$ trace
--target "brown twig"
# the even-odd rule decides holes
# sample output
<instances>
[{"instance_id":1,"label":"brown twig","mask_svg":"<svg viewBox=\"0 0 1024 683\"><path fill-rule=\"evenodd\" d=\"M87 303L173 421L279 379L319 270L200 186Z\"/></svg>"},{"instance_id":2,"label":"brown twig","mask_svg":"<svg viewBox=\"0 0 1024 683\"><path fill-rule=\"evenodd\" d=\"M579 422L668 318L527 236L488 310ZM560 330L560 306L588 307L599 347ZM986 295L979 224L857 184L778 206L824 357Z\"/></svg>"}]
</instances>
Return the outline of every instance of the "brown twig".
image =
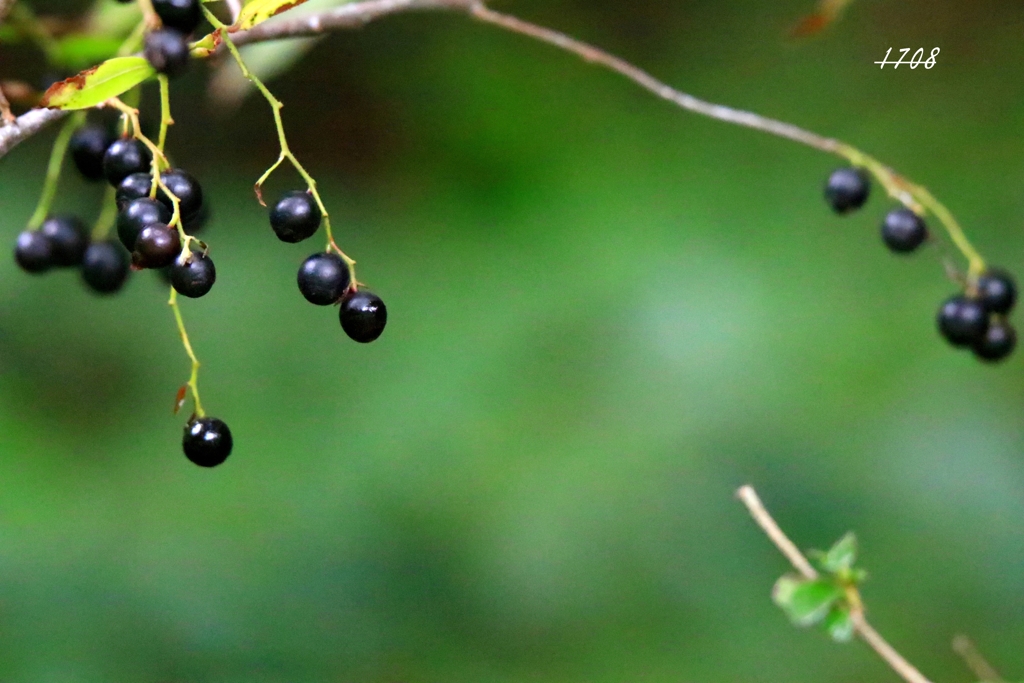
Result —
<instances>
[{"instance_id":1,"label":"brown twig","mask_svg":"<svg viewBox=\"0 0 1024 683\"><path fill-rule=\"evenodd\" d=\"M744 485L735 494L746 507L754 520L800 574L808 579L817 578L818 574L804 555L786 535L767 511L753 487ZM856 632L896 673L908 683L932 683L923 674L896 651L867 621L862 609L853 609L851 615Z\"/></svg>"}]
</instances>

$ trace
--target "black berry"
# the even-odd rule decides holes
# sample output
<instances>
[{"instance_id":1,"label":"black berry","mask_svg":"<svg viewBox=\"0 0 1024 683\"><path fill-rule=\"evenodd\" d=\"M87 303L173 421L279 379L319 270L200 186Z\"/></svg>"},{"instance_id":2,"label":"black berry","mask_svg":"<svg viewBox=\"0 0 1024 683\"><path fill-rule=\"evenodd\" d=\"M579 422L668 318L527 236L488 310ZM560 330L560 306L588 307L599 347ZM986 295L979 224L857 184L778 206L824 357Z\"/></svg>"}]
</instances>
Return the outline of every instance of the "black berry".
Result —
<instances>
[{"instance_id":1,"label":"black berry","mask_svg":"<svg viewBox=\"0 0 1024 683\"><path fill-rule=\"evenodd\" d=\"M201 18L201 13L199 0L152 0L153 7L165 26L177 30L186 35L193 33L197 28Z\"/></svg>"},{"instance_id":2,"label":"black berry","mask_svg":"<svg viewBox=\"0 0 1024 683\"><path fill-rule=\"evenodd\" d=\"M181 252L180 236L177 230L173 229L162 223L156 223L146 226L139 234L132 255L132 264L139 268L151 268L156 269L171 265Z\"/></svg>"},{"instance_id":3,"label":"black berry","mask_svg":"<svg viewBox=\"0 0 1024 683\"><path fill-rule=\"evenodd\" d=\"M233 445L233 439L229 428L224 422L216 418L193 418L185 427L183 439L183 449L187 458L196 465L209 468L215 467L223 463L230 455Z\"/></svg>"},{"instance_id":4,"label":"black berry","mask_svg":"<svg viewBox=\"0 0 1024 683\"><path fill-rule=\"evenodd\" d=\"M870 182L868 176L863 170L855 168L842 168L833 172L827 182L825 189L825 199L837 214L846 214L863 206L869 196L870 188Z\"/></svg>"},{"instance_id":5,"label":"black berry","mask_svg":"<svg viewBox=\"0 0 1024 683\"><path fill-rule=\"evenodd\" d=\"M172 28L164 28L149 32L145 37L144 55L155 70L172 78L176 77L184 73L189 66L190 56L188 41L183 33Z\"/></svg>"},{"instance_id":6,"label":"black berry","mask_svg":"<svg viewBox=\"0 0 1024 683\"><path fill-rule=\"evenodd\" d=\"M387 319L387 310L385 304L379 297L368 291L361 290L352 292L343 299L340 309L340 319L342 327L348 336L356 342L369 343L380 337L386 325Z\"/></svg>"},{"instance_id":7,"label":"black berry","mask_svg":"<svg viewBox=\"0 0 1024 683\"><path fill-rule=\"evenodd\" d=\"M980 359L991 362L1001 361L1008 357L1016 347L1016 333L1013 327L1003 321L993 321L989 326L984 336L972 346L975 355Z\"/></svg>"},{"instance_id":8,"label":"black berry","mask_svg":"<svg viewBox=\"0 0 1024 683\"><path fill-rule=\"evenodd\" d=\"M130 200L118 215L117 220L117 228L118 236L122 243L129 251L133 251L140 233L149 225L158 224L166 225L171 219L171 213L165 206L158 201L146 198Z\"/></svg>"},{"instance_id":9,"label":"black berry","mask_svg":"<svg viewBox=\"0 0 1024 683\"><path fill-rule=\"evenodd\" d=\"M52 251L52 265L60 267L68 267L80 265L89 241L86 228L76 216L50 216L40 228L40 232L49 240Z\"/></svg>"},{"instance_id":10,"label":"black berry","mask_svg":"<svg viewBox=\"0 0 1024 683\"><path fill-rule=\"evenodd\" d=\"M317 253L306 259L299 268L297 279L299 288L305 298L313 304L325 306L336 303L344 294L350 283L350 272L342 259L333 253Z\"/></svg>"},{"instance_id":11,"label":"black berry","mask_svg":"<svg viewBox=\"0 0 1024 683\"><path fill-rule=\"evenodd\" d=\"M50 241L40 231L24 231L18 235L14 252L16 262L23 270L29 273L43 273L53 265L53 251Z\"/></svg>"},{"instance_id":12,"label":"black berry","mask_svg":"<svg viewBox=\"0 0 1024 683\"><path fill-rule=\"evenodd\" d=\"M1004 270L998 269L990 269L979 277L977 285L979 298L987 310L993 313L1008 314L1014 307L1017 296L1017 290L1014 278Z\"/></svg>"},{"instance_id":13,"label":"black berry","mask_svg":"<svg viewBox=\"0 0 1024 683\"><path fill-rule=\"evenodd\" d=\"M103 159L103 171L108 181L116 187L128 176L134 173L145 172L149 169L151 161L151 154L144 144L138 140L131 138L123 138L115 141L108 147Z\"/></svg>"},{"instance_id":14,"label":"black berry","mask_svg":"<svg viewBox=\"0 0 1024 683\"><path fill-rule=\"evenodd\" d=\"M937 317L937 321L940 332L952 345L960 347L973 345L983 339L989 324L988 313L979 301L963 295L956 295L946 300L941 307Z\"/></svg>"},{"instance_id":15,"label":"black berry","mask_svg":"<svg viewBox=\"0 0 1024 683\"><path fill-rule=\"evenodd\" d=\"M191 216L182 218L183 226L187 234L196 235L204 229L210 218L211 212L208 203L204 202L199 211L195 214Z\"/></svg>"},{"instance_id":16,"label":"black berry","mask_svg":"<svg viewBox=\"0 0 1024 683\"><path fill-rule=\"evenodd\" d=\"M91 244L87 249L83 258L81 269L83 280L94 291L101 294L108 294L113 293L121 289L129 275L130 267L128 255L121 245L113 241L103 241Z\"/></svg>"},{"instance_id":17,"label":"black berry","mask_svg":"<svg viewBox=\"0 0 1024 683\"><path fill-rule=\"evenodd\" d=\"M152 187L152 175L145 172L133 173L125 177L117 187L115 195L115 201L119 210L123 210L126 204L136 199L149 198Z\"/></svg>"},{"instance_id":18,"label":"black berry","mask_svg":"<svg viewBox=\"0 0 1024 683\"><path fill-rule=\"evenodd\" d=\"M270 222L273 229L280 240L290 243L296 243L311 237L318 229L321 223L322 215L314 199L307 191L292 191L287 193L279 200L270 213Z\"/></svg>"},{"instance_id":19,"label":"black berry","mask_svg":"<svg viewBox=\"0 0 1024 683\"><path fill-rule=\"evenodd\" d=\"M886 215L881 228L882 239L892 251L899 253L910 253L917 249L928 237L928 233L926 225L922 218L908 208L899 208L891 211Z\"/></svg>"},{"instance_id":20,"label":"black berry","mask_svg":"<svg viewBox=\"0 0 1024 683\"><path fill-rule=\"evenodd\" d=\"M113 137L107 127L97 124L88 124L75 131L70 141L69 146L72 158L77 168L83 177L91 181L104 180L103 160L106 151L113 141Z\"/></svg>"},{"instance_id":21,"label":"black berry","mask_svg":"<svg viewBox=\"0 0 1024 683\"><path fill-rule=\"evenodd\" d=\"M179 199L182 220L190 219L199 213L203 205L203 194L201 186L193 176L180 169L171 169L161 174L162 183ZM161 188L158 192L158 199L169 209L173 211L173 204L169 196Z\"/></svg>"},{"instance_id":22,"label":"black berry","mask_svg":"<svg viewBox=\"0 0 1024 683\"><path fill-rule=\"evenodd\" d=\"M187 263L183 265L176 262L170 266L169 272L171 284L177 292L187 297L194 298L202 297L210 291L216 281L216 270L212 259L207 255L195 251Z\"/></svg>"}]
</instances>

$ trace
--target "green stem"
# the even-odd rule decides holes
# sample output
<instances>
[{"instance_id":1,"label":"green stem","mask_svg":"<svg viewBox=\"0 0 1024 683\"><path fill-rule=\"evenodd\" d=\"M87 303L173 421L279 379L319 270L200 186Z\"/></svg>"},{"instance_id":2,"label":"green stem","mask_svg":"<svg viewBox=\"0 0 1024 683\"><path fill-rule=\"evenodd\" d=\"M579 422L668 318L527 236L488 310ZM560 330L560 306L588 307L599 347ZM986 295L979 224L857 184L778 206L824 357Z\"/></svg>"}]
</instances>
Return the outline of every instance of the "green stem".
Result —
<instances>
[{"instance_id":1,"label":"green stem","mask_svg":"<svg viewBox=\"0 0 1024 683\"><path fill-rule=\"evenodd\" d=\"M202 9L210 22L219 32L224 43L239 67L244 77L257 88L270 105L277 131L280 149L279 157L256 182L254 187L257 197L261 204L265 205L262 196L262 186L286 159L305 181L309 192L313 197L321 213L327 241L326 249L335 251L344 261L348 268L353 289L357 286L355 267L356 262L347 255L337 244L334 239L329 214L318 190L316 181L306 170L291 150L285 132L282 115L283 103L275 97L261 80L251 72L233 41L226 26L204 6Z\"/></svg>"},{"instance_id":2,"label":"green stem","mask_svg":"<svg viewBox=\"0 0 1024 683\"><path fill-rule=\"evenodd\" d=\"M91 232L91 241L95 242L105 239L116 222L118 211L116 203L116 189L112 186L108 186L104 194L103 203L103 207L97 219Z\"/></svg>"},{"instance_id":3,"label":"green stem","mask_svg":"<svg viewBox=\"0 0 1024 683\"><path fill-rule=\"evenodd\" d=\"M835 152L852 163L870 172L886 190L889 195L920 215L925 216L930 213L939 221L953 243L968 262L968 286L986 271L986 264L980 253L976 250L951 212L924 187L915 184L900 176L878 160L849 145L841 144Z\"/></svg>"},{"instance_id":4,"label":"green stem","mask_svg":"<svg viewBox=\"0 0 1024 683\"><path fill-rule=\"evenodd\" d=\"M172 309L180 336L187 354L191 362L191 374L187 384L191 392L194 403L195 415L200 418L206 416L201 403L198 387L198 372L201 365L196 356L191 345L184 323L180 308L177 301L177 291L171 286L168 304Z\"/></svg>"},{"instance_id":5,"label":"green stem","mask_svg":"<svg viewBox=\"0 0 1024 683\"><path fill-rule=\"evenodd\" d=\"M56 195L65 157L71 137L76 129L81 126L85 119L85 112L78 112L66 120L59 133L54 143L48 164L42 193L38 204L28 223L28 229L35 230L45 221L49 214Z\"/></svg>"}]
</instances>

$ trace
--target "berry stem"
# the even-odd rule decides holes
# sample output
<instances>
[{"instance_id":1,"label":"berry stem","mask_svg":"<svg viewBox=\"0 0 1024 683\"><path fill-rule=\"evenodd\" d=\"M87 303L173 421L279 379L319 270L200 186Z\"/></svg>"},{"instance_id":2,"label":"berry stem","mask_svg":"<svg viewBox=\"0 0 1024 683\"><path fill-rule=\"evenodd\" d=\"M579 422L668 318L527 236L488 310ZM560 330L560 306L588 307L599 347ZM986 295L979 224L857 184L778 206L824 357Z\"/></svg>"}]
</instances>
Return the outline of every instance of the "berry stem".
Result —
<instances>
[{"instance_id":1,"label":"berry stem","mask_svg":"<svg viewBox=\"0 0 1024 683\"><path fill-rule=\"evenodd\" d=\"M56 195L63 166L69 144L74 131L85 121L85 112L79 112L66 120L55 140L48 164L43 189L39 202L28 223L28 229L34 230L40 227L49 214Z\"/></svg>"},{"instance_id":2,"label":"berry stem","mask_svg":"<svg viewBox=\"0 0 1024 683\"><path fill-rule=\"evenodd\" d=\"M91 241L96 242L105 239L116 221L118 211L115 199L116 197L116 189L112 186L108 186L104 193L102 208L91 232Z\"/></svg>"},{"instance_id":3,"label":"berry stem","mask_svg":"<svg viewBox=\"0 0 1024 683\"><path fill-rule=\"evenodd\" d=\"M951 240L968 262L968 281L974 280L984 272L986 267L985 261L973 246L951 212L924 187L910 182L876 159L849 145L841 144L835 152L853 164L870 172L886 190L890 197L899 201L919 215L923 216L929 213L935 216L948 234Z\"/></svg>"},{"instance_id":4,"label":"berry stem","mask_svg":"<svg viewBox=\"0 0 1024 683\"><path fill-rule=\"evenodd\" d=\"M180 336L187 354L191 362L191 374L187 383L193 398L195 415L201 418L206 416L201 403L198 387L198 373L201 365L192 348L177 299L177 291L171 286L168 304L172 309Z\"/></svg>"},{"instance_id":5,"label":"berry stem","mask_svg":"<svg viewBox=\"0 0 1024 683\"><path fill-rule=\"evenodd\" d=\"M154 8L151 0L138 0L138 3L143 16L144 23L147 28L152 30L159 29L162 25L162 21Z\"/></svg>"},{"instance_id":6,"label":"berry stem","mask_svg":"<svg viewBox=\"0 0 1024 683\"><path fill-rule=\"evenodd\" d=\"M286 135L281 112L283 105L257 76L251 72L233 41L227 26L217 19L204 5L203 11L211 23L219 32L224 43L243 74L260 92L270 105L274 119L279 141L280 153L278 158L255 183L254 190L260 203L265 206L262 196L262 186L286 159L305 181L309 192L313 197L321 213L327 241L326 251L335 251L343 260L348 268L351 282L356 286L355 261L346 254L337 244L333 236L329 213L317 189L317 182L306 170L291 150Z\"/></svg>"},{"instance_id":7,"label":"berry stem","mask_svg":"<svg viewBox=\"0 0 1024 683\"><path fill-rule=\"evenodd\" d=\"M141 50L143 45L144 37L148 27L147 22L143 19L138 24L124 41L118 50L117 56L122 57L129 56Z\"/></svg>"}]
</instances>

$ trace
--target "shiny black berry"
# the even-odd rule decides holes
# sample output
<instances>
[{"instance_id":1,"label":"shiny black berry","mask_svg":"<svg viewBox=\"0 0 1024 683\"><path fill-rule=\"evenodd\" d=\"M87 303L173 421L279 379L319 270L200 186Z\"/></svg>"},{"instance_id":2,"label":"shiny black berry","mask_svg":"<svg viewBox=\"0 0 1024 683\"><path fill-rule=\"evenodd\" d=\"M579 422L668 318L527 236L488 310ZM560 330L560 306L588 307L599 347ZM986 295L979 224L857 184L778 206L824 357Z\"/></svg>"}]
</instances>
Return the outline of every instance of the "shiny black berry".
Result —
<instances>
[{"instance_id":1,"label":"shiny black berry","mask_svg":"<svg viewBox=\"0 0 1024 683\"><path fill-rule=\"evenodd\" d=\"M870 188L870 182L868 176L863 170L855 168L842 168L833 172L827 182L825 189L825 199L837 214L846 214L863 206L869 196Z\"/></svg>"},{"instance_id":2,"label":"shiny black berry","mask_svg":"<svg viewBox=\"0 0 1024 683\"><path fill-rule=\"evenodd\" d=\"M130 266L128 254L121 245L113 241L102 241L91 244L87 249L83 258L81 269L82 278L89 288L100 294L111 294L121 289L130 274Z\"/></svg>"},{"instance_id":3,"label":"shiny black berry","mask_svg":"<svg viewBox=\"0 0 1024 683\"><path fill-rule=\"evenodd\" d=\"M115 195L115 201L119 210L123 210L126 204L135 199L149 198L152 187L152 175L147 172L140 172L131 174L124 178L117 187Z\"/></svg>"},{"instance_id":4,"label":"shiny black berry","mask_svg":"<svg viewBox=\"0 0 1024 683\"><path fill-rule=\"evenodd\" d=\"M172 217L170 211L158 201L146 198L130 200L117 216L117 232L119 238L127 250L133 251L140 233L149 225L169 223Z\"/></svg>"},{"instance_id":5,"label":"shiny black berry","mask_svg":"<svg viewBox=\"0 0 1024 683\"><path fill-rule=\"evenodd\" d=\"M984 336L972 346L974 353L978 358L990 362L997 362L1005 359L1012 353L1016 345L1016 333L1013 327L1004 321L993 321L989 326Z\"/></svg>"},{"instance_id":6,"label":"shiny black berry","mask_svg":"<svg viewBox=\"0 0 1024 683\"><path fill-rule=\"evenodd\" d=\"M39 231L49 240L52 251L52 265L59 267L70 267L80 265L89 241L87 229L77 217L65 215L47 217Z\"/></svg>"},{"instance_id":7,"label":"shiny black berry","mask_svg":"<svg viewBox=\"0 0 1024 683\"><path fill-rule=\"evenodd\" d=\"M990 269L980 276L977 283L978 297L987 310L993 313L1008 314L1014 307L1017 297L1017 290L1014 278L1006 271L999 269Z\"/></svg>"},{"instance_id":8,"label":"shiny black berry","mask_svg":"<svg viewBox=\"0 0 1024 683\"><path fill-rule=\"evenodd\" d=\"M189 220L199 213L203 205L203 194L201 186L195 178L181 169L171 169L161 174L162 183L180 200L180 212L183 220ZM173 204L169 196L161 188L158 192L158 199L173 212Z\"/></svg>"},{"instance_id":9,"label":"shiny black berry","mask_svg":"<svg viewBox=\"0 0 1024 683\"><path fill-rule=\"evenodd\" d=\"M165 26L177 30L186 35L193 33L200 23L201 13L199 0L152 0L153 7Z\"/></svg>"},{"instance_id":10,"label":"shiny black berry","mask_svg":"<svg viewBox=\"0 0 1024 683\"><path fill-rule=\"evenodd\" d=\"M988 313L979 301L963 295L956 295L946 300L940 308L937 318L938 329L941 333L952 345L960 347L973 345L983 339L989 325L989 318Z\"/></svg>"},{"instance_id":11,"label":"shiny black berry","mask_svg":"<svg viewBox=\"0 0 1024 683\"><path fill-rule=\"evenodd\" d=\"M110 145L104 155L103 162L103 171L109 183L116 187L128 176L134 173L145 172L149 170L151 162L151 154L144 144L138 140L131 138L123 138L115 141Z\"/></svg>"},{"instance_id":12,"label":"shiny black berry","mask_svg":"<svg viewBox=\"0 0 1024 683\"><path fill-rule=\"evenodd\" d=\"M170 266L169 272L171 284L177 292L187 297L194 298L202 297L210 291L216 281L216 271L213 261L209 256L195 251L188 262L183 265L176 262Z\"/></svg>"},{"instance_id":13,"label":"shiny black berry","mask_svg":"<svg viewBox=\"0 0 1024 683\"><path fill-rule=\"evenodd\" d=\"M307 191L292 191L287 193L279 200L270 213L270 222L273 229L280 240L290 243L296 243L311 237L318 229L321 223L322 215L314 199Z\"/></svg>"},{"instance_id":14,"label":"shiny black berry","mask_svg":"<svg viewBox=\"0 0 1024 683\"><path fill-rule=\"evenodd\" d=\"M369 343L380 337L386 325L387 319L387 310L385 304L379 297L368 291L360 290L348 294L342 301L340 309L340 319L342 327L348 336L356 342Z\"/></svg>"},{"instance_id":15,"label":"shiny black berry","mask_svg":"<svg viewBox=\"0 0 1024 683\"><path fill-rule=\"evenodd\" d=\"M71 139L69 145L72 158L77 168L83 177L91 181L98 181L104 179L103 161L105 153L114 140L109 130L104 126L97 124L88 124L76 130Z\"/></svg>"},{"instance_id":16,"label":"shiny black berry","mask_svg":"<svg viewBox=\"0 0 1024 683\"><path fill-rule=\"evenodd\" d=\"M41 273L53 266L53 250L50 241L40 231L24 231L18 235L14 252L16 262L23 270L29 273Z\"/></svg>"},{"instance_id":17,"label":"shiny black berry","mask_svg":"<svg viewBox=\"0 0 1024 683\"><path fill-rule=\"evenodd\" d=\"M144 55L155 70L172 78L176 77L184 73L189 66L190 56L189 46L186 36L181 32L172 28L162 28L148 33L145 38L144 49Z\"/></svg>"},{"instance_id":18,"label":"shiny black berry","mask_svg":"<svg viewBox=\"0 0 1024 683\"><path fill-rule=\"evenodd\" d=\"M304 297L313 304L325 306L333 304L340 300L350 285L350 272L342 259L333 253L317 253L306 259L300 267L297 277L298 286Z\"/></svg>"},{"instance_id":19,"label":"shiny black berry","mask_svg":"<svg viewBox=\"0 0 1024 683\"><path fill-rule=\"evenodd\" d=\"M132 264L138 268L151 268L156 269L171 265L181 252L181 243L178 231L160 222L146 226L139 234L132 255Z\"/></svg>"},{"instance_id":20,"label":"shiny black berry","mask_svg":"<svg viewBox=\"0 0 1024 683\"><path fill-rule=\"evenodd\" d=\"M183 441L183 449L187 458L196 465L209 468L215 467L223 463L231 453L233 445L233 439L229 428L224 422L216 418L202 417L204 418L194 418L185 426Z\"/></svg>"},{"instance_id":21,"label":"shiny black berry","mask_svg":"<svg viewBox=\"0 0 1024 683\"><path fill-rule=\"evenodd\" d=\"M892 251L899 253L910 253L917 249L928 237L928 233L926 225L922 218L908 208L899 208L891 211L886 215L881 228L882 239Z\"/></svg>"}]
</instances>

